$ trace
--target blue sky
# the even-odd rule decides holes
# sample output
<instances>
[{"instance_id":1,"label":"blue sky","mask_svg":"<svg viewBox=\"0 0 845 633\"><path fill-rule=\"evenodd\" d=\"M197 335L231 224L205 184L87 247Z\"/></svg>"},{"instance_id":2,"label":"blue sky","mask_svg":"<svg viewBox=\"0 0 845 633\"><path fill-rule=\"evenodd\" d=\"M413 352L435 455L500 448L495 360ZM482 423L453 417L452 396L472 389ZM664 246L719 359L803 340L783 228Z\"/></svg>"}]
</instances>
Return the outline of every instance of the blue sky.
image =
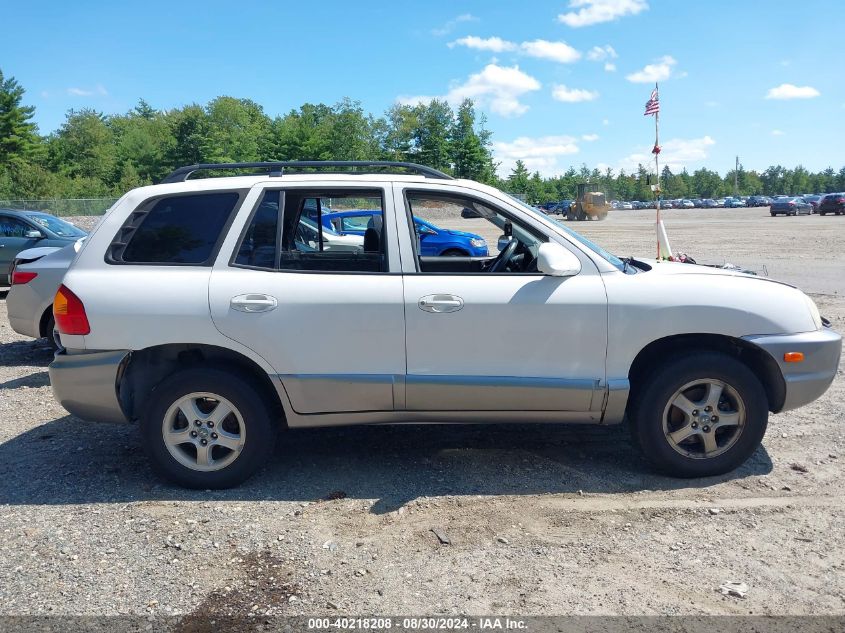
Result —
<instances>
[{"instance_id":1,"label":"blue sky","mask_svg":"<svg viewBox=\"0 0 845 633\"><path fill-rule=\"evenodd\" d=\"M107 113L126 112L142 97L158 108L171 108L225 94L257 100L272 117L308 102L334 103L345 96L361 101L366 110L379 114L396 102L436 96L455 100L472 95L487 118L503 172L518 158L549 176L572 164L630 169L650 160L654 120L641 114L656 77L660 77L662 159L676 169L706 167L725 173L738 155L746 169L762 169L773 163L816 170L845 165L842 143L845 138L845 49L841 44L845 3L834 0L692 0L430 1L426 3L359 1L287 2L58 2L51 0L34 3L13 3L2 10L7 28L0 43L1 70L17 78L27 90L26 103L37 106L36 119L43 134L59 127L68 108L91 107Z\"/></svg>"}]
</instances>

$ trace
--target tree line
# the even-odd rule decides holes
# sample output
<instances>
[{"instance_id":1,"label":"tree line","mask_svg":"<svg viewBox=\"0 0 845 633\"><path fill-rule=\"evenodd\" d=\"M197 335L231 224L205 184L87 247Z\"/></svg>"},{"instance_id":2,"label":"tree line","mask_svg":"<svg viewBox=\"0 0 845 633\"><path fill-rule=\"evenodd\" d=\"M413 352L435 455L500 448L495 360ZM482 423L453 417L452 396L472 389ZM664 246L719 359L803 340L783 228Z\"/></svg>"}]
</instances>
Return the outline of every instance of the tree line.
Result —
<instances>
[{"instance_id":1,"label":"tree line","mask_svg":"<svg viewBox=\"0 0 845 633\"><path fill-rule=\"evenodd\" d=\"M307 103L281 116L269 117L255 101L222 95L204 105L194 104L168 110L158 110L142 99L126 114L105 114L92 109L70 110L58 130L43 136L33 121L36 108L23 104L25 89L12 77L5 78L0 69L0 199L39 199L119 196L135 186L154 183L178 166L199 163L242 162L273 160L394 160L422 163L453 175L489 183L534 203L574 198L578 182L587 181L613 198L651 200L654 178L643 164L631 172L570 167L560 175L544 178L518 161L507 177L499 178L492 150L491 133L470 99L465 100L455 109L440 99L417 105L394 105L380 117L365 112L359 102L346 98L333 105ZM800 166L793 169L773 165L761 173L739 169L736 175L739 195L845 191L845 168L812 173ZM691 174L684 170L676 174L664 167L660 180L665 198L722 196L734 193L734 171L723 176L702 167Z\"/></svg>"},{"instance_id":2,"label":"tree line","mask_svg":"<svg viewBox=\"0 0 845 633\"><path fill-rule=\"evenodd\" d=\"M723 178L718 172L703 167L690 173L685 169L675 174L668 166L661 170L660 186L664 199L692 198L717 198L732 195L794 195L845 191L845 166L837 172L830 168L813 174L800 165L793 169L774 165L761 172L746 170L740 165L738 170L728 171ZM592 190L604 191L611 199L648 201L655 198L651 186L657 184L654 173L641 164L632 172L605 170L569 167L563 174L549 178L542 178L539 173L530 174L522 161L517 161L515 168L502 184L506 190L524 195L526 200L537 203L575 198L577 182L590 182Z\"/></svg>"}]
</instances>

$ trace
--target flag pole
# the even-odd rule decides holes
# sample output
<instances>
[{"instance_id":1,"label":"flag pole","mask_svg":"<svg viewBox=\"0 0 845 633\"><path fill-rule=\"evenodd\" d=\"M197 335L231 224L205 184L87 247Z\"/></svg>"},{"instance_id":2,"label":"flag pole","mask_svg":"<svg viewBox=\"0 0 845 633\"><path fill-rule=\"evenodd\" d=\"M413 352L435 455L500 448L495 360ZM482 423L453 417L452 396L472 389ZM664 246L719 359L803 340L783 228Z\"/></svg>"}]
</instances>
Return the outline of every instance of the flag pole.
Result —
<instances>
[{"instance_id":1,"label":"flag pole","mask_svg":"<svg viewBox=\"0 0 845 633\"><path fill-rule=\"evenodd\" d=\"M661 202L660 198L661 194L659 162L659 150L654 152L655 159L656 181L657 185L656 196L656 217L657 251L657 260L661 261L661 255L660 236L659 234L661 222ZM655 149L659 148L659 109L655 114ZM655 91L658 91L658 85L656 81L655 86Z\"/></svg>"}]
</instances>

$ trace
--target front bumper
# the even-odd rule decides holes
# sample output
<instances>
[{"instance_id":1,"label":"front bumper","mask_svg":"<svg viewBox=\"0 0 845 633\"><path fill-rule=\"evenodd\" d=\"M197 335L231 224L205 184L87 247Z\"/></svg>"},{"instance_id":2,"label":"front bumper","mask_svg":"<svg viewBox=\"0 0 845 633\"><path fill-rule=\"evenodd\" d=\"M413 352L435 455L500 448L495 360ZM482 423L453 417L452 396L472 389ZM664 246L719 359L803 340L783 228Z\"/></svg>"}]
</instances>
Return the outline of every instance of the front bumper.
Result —
<instances>
[{"instance_id":1,"label":"front bumper","mask_svg":"<svg viewBox=\"0 0 845 633\"><path fill-rule=\"evenodd\" d=\"M785 382L785 399L781 411L795 409L816 400L828 389L838 370L842 347L842 336L828 327L824 327L816 331L790 335L758 336L744 337L748 341L768 352L778 364ZM784 362L784 354L788 352L803 352L804 362Z\"/></svg>"},{"instance_id":2,"label":"front bumper","mask_svg":"<svg viewBox=\"0 0 845 633\"><path fill-rule=\"evenodd\" d=\"M49 368L50 380L55 398L67 411L84 420L100 422L124 422L128 421L120 405L118 391L119 381L124 365L130 354L128 350L69 353L65 351L58 352Z\"/></svg>"}]
</instances>

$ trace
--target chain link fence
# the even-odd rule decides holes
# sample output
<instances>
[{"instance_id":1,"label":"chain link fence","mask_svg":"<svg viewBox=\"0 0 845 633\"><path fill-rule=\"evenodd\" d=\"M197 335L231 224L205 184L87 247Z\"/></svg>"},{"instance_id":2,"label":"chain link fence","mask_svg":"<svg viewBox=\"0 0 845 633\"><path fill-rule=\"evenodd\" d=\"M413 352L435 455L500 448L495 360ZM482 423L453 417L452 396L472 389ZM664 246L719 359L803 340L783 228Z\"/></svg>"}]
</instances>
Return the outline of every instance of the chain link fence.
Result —
<instances>
[{"instance_id":1,"label":"chain link fence","mask_svg":"<svg viewBox=\"0 0 845 633\"><path fill-rule=\"evenodd\" d=\"M8 209L34 211L43 211L60 217L81 216L100 216L116 202L118 198L88 198L86 199L52 199L30 200L0 200L0 209Z\"/></svg>"}]
</instances>

